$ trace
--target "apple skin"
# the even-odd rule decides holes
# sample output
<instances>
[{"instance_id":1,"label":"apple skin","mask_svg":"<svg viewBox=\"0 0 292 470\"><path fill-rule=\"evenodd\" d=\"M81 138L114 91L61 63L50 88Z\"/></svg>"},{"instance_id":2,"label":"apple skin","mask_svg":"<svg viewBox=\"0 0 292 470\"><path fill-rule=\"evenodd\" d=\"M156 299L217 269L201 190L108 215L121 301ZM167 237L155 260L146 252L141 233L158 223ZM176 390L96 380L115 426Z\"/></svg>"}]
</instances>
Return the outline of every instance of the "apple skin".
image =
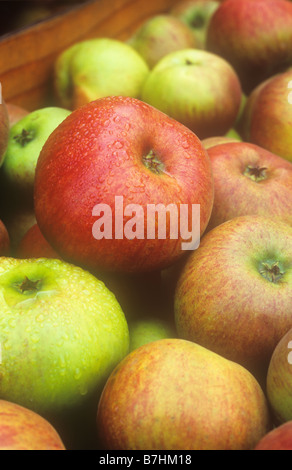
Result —
<instances>
[{"instance_id":1,"label":"apple skin","mask_svg":"<svg viewBox=\"0 0 292 470\"><path fill-rule=\"evenodd\" d=\"M163 14L159 15L155 15L146 20L134 33L127 42L130 45L144 58L150 69L154 67L160 59L169 53L174 51L197 46L195 38L190 28L178 18L172 16L168 14Z\"/></svg>"},{"instance_id":2,"label":"apple skin","mask_svg":"<svg viewBox=\"0 0 292 470\"><path fill-rule=\"evenodd\" d=\"M110 375L104 388L99 402L97 416L97 427L104 448L110 450L250 450L269 429L270 425L269 411L263 391L254 377L244 368L192 342L175 338L158 340L144 345L128 354L119 364Z\"/></svg>"},{"instance_id":3,"label":"apple skin","mask_svg":"<svg viewBox=\"0 0 292 470\"><path fill-rule=\"evenodd\" d=\"M0 221L0 256L8 256L10 253L10 239L8 231L5 225L1 219Z\"/></svg>"},{"instance_id":4,"label":"apple skin","mask_svg":"<svg viewBox=\"0 0 292 470\"><path fill-rule=\"evenodd\" d=\"M244 142L224 143L208 148L208 153L212 165L214 181L214 201L213 208L207 231L232 218L245 215L257 215L278 218L292 226L292 164L286 160L256 145Z\"/></svg>"},{"instance_id":5,"label":"apple skin","mask_svg":"<svg viewBox=\"0 0 292 470\"><path fill-rule=\"evenodd\" d=\"M29 228L20 241L16 249L16 253L17 257L22 258L39 258L43 257L47 258L62 259L59 255L50 245L41 232L37 223L35 223Z\"/></svg>"},{"instance_id":6,"label":"apple skin","mask_svg":"<svg viewBox=\"0 0 292 470\"><path fill-rule=\"evenodd\" d=\"M219 3L218 1L206 0L185 0L175 4L170 11L170 13L181 20L192 30L197 42L197 47L202 49L206 49L206 36L208 27L211 17L218 7Z\"/></svg>"},{"instance_id":7,"label":"apple skin","mask_svg":"<svg viewBox=\"0 0 292 470\"><path fill-rule=\"evenodd\" d=\"M286 450L292 450L292 421L288 421L283 424L278 426L274 428L270 431L259 441L254 450L258 451L273 450L283 451Z\"/></svg>"},{"instance_id":8,"label":"apple skin","mask_svg":"<svg viewBox=\"0 0 292 470\"><path fill-rule=\"evenodd\" d=\"M55 428L43 417L29 409L5 400L0 400L0 450L29 450L62 451L66 450L64 444Z\"/></svg>"},{"instance_id":9,"label":"apple skin","mask_svg":"<svg viewBox=\"0 0 292 470\"><path fill-rule=\"evenodd\" d=\"M3 164L4 160L9 138L9 132L10 128L9 123L9 117L5 101L3 99L0 105L0 168Z\"/></svg>"},{"instance_id":10,"label":"apple skin","mask_svg":"<svg viewBox=\"0 0 292 470\"><path fill-rule=\"evenodd\" d=\"M176 287L175 296L175 320L178 336L184 339L193 341L229 359L239 363L252 372L261 383L265 379L268 366L275 346L286 331L292 327L291 308L291 286L292 227L280 221L260 216L242 216L227 221L205 234L198 249L191 253L182 271Z\"/></svg>"},{"instance_id":11,"label":"apple skin","mask_svg":"<svg viewBox=\"0 0 292 470\"><path fill-rule=\"evenodd\" d=\"M235 69L241 81L243 90L247 95L262 82L271 76L284 70L292 64L292 3L284 0L224 0L215 12L210 21L207 34L206 46L208 50L225 58Z\"/></svg>"},{"instance_id":12,"label":"apple skin","mask_svg":"<svg viewBox=\"0 0 292 470\"><path fill-rule=\"evenodd\" d=\"M285 333L280 339L274 349L269 365L266 382L266 394L274 417L277 424L282 424L292 420L292 403L291 399L292 383L292 363L291 359L292 341L292 329L288 328Z\"/></svg>"},{"instance_id":13,"label":"apple skin","mask_svg":"<svg viewBox=\"0 0 292 470\"><path fill-rule=\"evenodd\" d=\"M292 103L289 99L289 94L292 90L292 68L284 72L273 76L263 82L252 91L247 100L242 114L238 124L238 130L243 140L256 144L292 162Z\"/></svg>"},{"instance_id":14,"label":"apple skin","mask_svg":"<svg viewBox=\"0 0 292 470\"><path fill-rule=\"evenodd\" d=\"M41 148L50 134L72 111L57 107L45 107L31 112L13 125L10 131L8 145L6 150L2 167L3 178L11 189L21 194L27 195L31 196L33 192L35 169Z\"/></svg>"},{"instance_id":15,"label":"apple skin","mask_svg":"<svg viewBox=\"0 0 292 470\"><path fill-rule=\"evenodd\" d=\"M36 219L44 236L62 258L88 269L132 273L160 270L173 262L185 253L182 247L182 237L170 238L167 230L166 239L150 239L147 234L142 238L124 236L119 240L113 231L112 238L94 239L93 226L98 219L92 215L93 209L98 203L107 204L115 216L115 196L122 196L124 207L130 203L138 204L143 208L144 224L146 228L147 204L188 204L190 217L193 204L200 204L200 232L204 232L210 217L213 203L213 178L208 155L197 136L184 126L148 104L130 97L107 97L90 103L74 111L51 135L43 147L37 164L34 195ZM153 166L149 157L154 153L159 160L158 169ZM121 222L125 228L128 219L125 215Z\"/></svg>"},{"instance_id":16,"label":"apple skin","mask_svg":"<svg viewBox=\"0 0 292 470\"><path fill-rule=\"evenodd\" d=\"M58 416L66 412L70 413L78 407L88 402L92 393L96 398L110 372L127 353L129 346L129 336L127 323L123 312L115 297L104 284L91 274L78 267L56 259L41 258L28 260L0 257L1 280L0 339L2 350L0 398L17 403L45 416Z\"/></svg>"},{"instance_id":17,"label":"apple skin","mask_svg":"<svg viewBox=\"0 0 292 470\"><path fill-rule=\"evenodd\" d=\"M192 130L201 140L212 136L223 135L230 130L235 122L240 108L242 96L241 85L237 76L231 65L219 56L204 50L194 49L186 49L168 54L150 71L142 90L141 99L172 117Z\"/></svg>"},{"instance_id":18,"label":"apple skin","mask_svg":"<svg viewBox=\"0 0 292 470\"><path fill-rule=\"evenodd\" d=\"M89 102L105 96L115 95L130 96L139 99L142 86L149 72L149 68L147 64L140 54L132 47L128 44L122 41L110 38L94 38L87 40L78 42L68 48L59 55L55 61L54 70L53 86L55 91L55 97L59 106L73 110Z\"/></svg>"}]
</instances>

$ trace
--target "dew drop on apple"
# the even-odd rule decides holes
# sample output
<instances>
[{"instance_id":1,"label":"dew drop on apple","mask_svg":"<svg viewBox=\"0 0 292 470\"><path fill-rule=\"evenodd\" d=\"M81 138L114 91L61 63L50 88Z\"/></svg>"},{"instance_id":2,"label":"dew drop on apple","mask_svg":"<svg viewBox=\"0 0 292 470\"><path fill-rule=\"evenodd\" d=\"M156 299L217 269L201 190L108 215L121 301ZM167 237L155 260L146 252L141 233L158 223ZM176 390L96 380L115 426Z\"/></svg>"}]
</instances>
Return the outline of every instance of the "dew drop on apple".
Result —
<instances>
[{"instance_id":1,"label":"dew drop on apple","mask_svg":"<svg viewBox=\"0 0 292 470\"><path fill-rule=\"evenodd\" d=\"M80 395L85 396L88 392L88 386L87 388L86 384L81 384L80 389L79 387L79 391Z\"/></svg>"},{"instance_id":2,"label":"dew drop on apple","mask_svg":"<svg viewBox=\"0 0 292 470\"><path fill-rule=\"evenodd\" d=\"M120 149L123 148L123 143L119 141L115 141L114 144L113 144L116 149Z\"/></svg>"},{"instance_id":3,"label":"dew drop on apple","mask_svg":"<svg viewBox=\"0 0 292 470\"><path fill-rule=\"evenodd\" d=\"M82 374L81 373L80 369L78 368L75 370L74 377L77 381L78 380L80 379Z\"/></svg>"}]
</instances>

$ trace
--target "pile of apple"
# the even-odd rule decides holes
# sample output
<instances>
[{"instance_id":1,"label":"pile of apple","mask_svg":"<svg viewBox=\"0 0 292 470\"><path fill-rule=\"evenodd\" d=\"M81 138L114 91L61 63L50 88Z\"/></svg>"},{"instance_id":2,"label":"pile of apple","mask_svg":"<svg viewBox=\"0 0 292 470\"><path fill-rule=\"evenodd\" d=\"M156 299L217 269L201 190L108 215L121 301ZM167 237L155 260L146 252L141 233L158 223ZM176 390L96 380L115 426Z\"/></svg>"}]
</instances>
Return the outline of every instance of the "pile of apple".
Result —
<instances>
[{"instance_id":1,"label":"pile of apple","mask_svg":"<svg viewBox=\"0 0 292 470\"><path fill-rule=\"evenodd\" d=\"M55 95L51 107L28 111L4 100L1 105L0 314L0 449L203 450L292 449L292 2L287 0L184 0L166 14L153 16L142 24L126 43L110 38L95 38L74 44L57 57L52 78ZM172 232L172 213L177 213L178 231ZM159 225L164 220L165 233L158 233ZM150 208L155 209L150 223Z\"/></svg>"}]
</instances>

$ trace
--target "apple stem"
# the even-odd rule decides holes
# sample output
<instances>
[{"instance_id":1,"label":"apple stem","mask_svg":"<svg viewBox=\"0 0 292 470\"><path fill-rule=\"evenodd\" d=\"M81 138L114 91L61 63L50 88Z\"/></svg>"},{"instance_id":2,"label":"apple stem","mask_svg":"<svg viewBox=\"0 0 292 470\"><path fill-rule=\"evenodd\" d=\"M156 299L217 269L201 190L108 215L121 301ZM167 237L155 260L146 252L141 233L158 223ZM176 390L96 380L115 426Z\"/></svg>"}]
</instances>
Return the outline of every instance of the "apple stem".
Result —
<instances>
[{"instance_id":1,"label":"apple stem","mask_svg":"<svg viewBox=\"0 0 292 470\"><path fill-rule=\"evenodd\" d=\"M26 129L22 129L22 131L21 133L14 136L14 140L18 143L23 147L34 138L33 132L31 131L27 131Z\"/></svg>"},{"instance_id":2,"label":"apple stem","mask_svg":"<svg viewBox=\"0 0 292 470\"><path fill-rule=\"evenodd\" d=\"M244 173L244 175L249 177L251 179L256 182L264 180L267 178L266 172L267 168L265 167L257 167L259 166L253 167L252 165L248 165L245 170Z\"/></svg>"},{"instance_id":3,"label":"apple stem","mask_svg":"<svg viewBox=\"0 0 292 470\"><path fill-rule=\"evenodd\" d=\"M159 175L163 173L165 169L165 167L163 163L158 157L154 150L150 150L149 153L142 158L143 163L146 167L147 168L154 173Z\"/></svg>"},{"instance_id":4,"label":"apple stem","mask_svg":"<svg viewBox=\"0 0 292 470\"><path fill-rule=\"evenodd\" d=\"M263 262L260 271L260 273L264 278L273 283L278 283L282 278L284 274L284 273L279 266L279 262L278 261L274 262L269 261L271 262Z\"/></svg>"},{"instance_id":5,"label":"apple stem","mask_svg":"<svg viewBox=\"0 0 292 470\"><path fill-rule=\"evenodd\" d=\"M31 281L29 278L25 277L25 279L19 284L17 286L21 293L28 292L33 292L38 291L39 287L39 284L40 280L35 281Z\"/></svg>"}]
</instances>

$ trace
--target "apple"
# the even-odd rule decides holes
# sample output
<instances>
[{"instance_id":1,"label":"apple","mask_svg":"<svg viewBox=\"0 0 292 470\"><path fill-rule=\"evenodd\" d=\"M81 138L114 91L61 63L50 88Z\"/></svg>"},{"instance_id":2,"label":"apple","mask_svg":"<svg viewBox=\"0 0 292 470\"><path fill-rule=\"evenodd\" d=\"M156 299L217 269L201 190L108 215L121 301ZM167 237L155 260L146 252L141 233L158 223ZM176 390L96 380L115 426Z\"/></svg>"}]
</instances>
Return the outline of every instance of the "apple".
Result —
<instances>
[{"instance_id":1,"label":"apple","mask_svg":"<svg viewBox=\"0 0 292 470\"><path fill-rule=\"evenodd\" d=\"M259 451L263 451L270 450L279 451L292 450L292 421L288 421L274 428L261 438L254 450Z\"/></svg>"},{"instance_id":2,"label":"apple","mask_svg":"<svg viewBox=\"0 0 292 470\"><path fill-rule=\"evenodd\" d=\"M0 220L0 256L8 256L10 253L10 239L8 231L5 225L1 219Z\"/></svg>"},{"instance_id":3,"label":"apple","mask_svg":"<svg viewBox=\"0 0 292 470\"><path fill-rule=\"evenodd\" d=\"M62 451L66 450L63 441L56 430L45 418L29 409L5 400L0 400L0 450L18 451L22 451L26 450L30 451L34 450L55 451Z\"/></svg>"},{"instance_id":4,"label":"apple","mask_svg":"<svg viewBox=\"0 0 292 470\"><path fill-rule=\"evenodd\" d=\"M149 72L149 68L147 64L140 54L130 45L122 41L111 38L93 38L78 42L69 47L59 55L55 61L54 68L54 83L55 97L60 106L66 108L73 110L89 102L105 96L114 95L130 96L139 99L142 86Z\"/></svg>"},{"instance_id":5,"label":"apple","mask_svg":"<svg viewBox=\"0 0 292 470\"><path fill-rule=\"evenodd\" d=\"M207 50L223 57L234 67L240 79L243 90L247 95L259 84L276 73L283 71L292 64L292 3L284 0L224 0L211 17L208 29L206 43Z\"/></svg>"},{"instance_id":6,"label":"apple","mask_svg":"<svg viewBox=\"0 0 292 470\"><path fill-rule=\"evenodd\" d=\"M168 320L151 316L144 318L139 318L135 320L130 321L128 325L129 325L130 344L129 350L130 352L139 347L150 342L165 338L174 338L177 336L175 328L170 320Z\"/></svg>"},{"instance_id":7,"label":"apple","mask_svg":"<svg viewBox=\"0 0 292 470\"><path fill-rule=\"evenodd\" d=\"M143 273L162 269L178 259L187 251L195 247L209 220L213 203L213 177L208 155L197 136L183 125L151 106L135 98L110 96L92 102L73 111L50 136L44 145L37 163L34 196L36 220L43 234L53 248L66 260L90 270L101 270L113 272Z\"/></svg>"},{"instance_id":8,"label":"apple","mask_svg":"<svg viewBox=\"0 0 292 470\"><path fill-rule=\"evenodd\" d=\"M23 107L10 102L9 102L7 103L6 104L7 111L8 113L10 129L17 122L24 117L28 115L30 111Z\"/></svg>"},{"instance_id":9,"label":"apple","mask_svg":"<svg viewBox=\"0 0 292 470\"><path fill-rule=\"evenodd\" d=\"M57 107L45 107L31 112L11 127L8 144L4 157L4 161L1 169L7 185L18 193L31 196L33 192L35 169L38 157L43 145L50 134L72 111Z\"/></svg>"},{"instance_id":10,"label":"apple","mask_svg":"<svg viewBox=\"0 0 292 470\"><path fill-rule=\"evenodd\" d=\"M206 48L206 36L209 23L211 18L213 14L219 6L219 2L215 0L184 0L175 4L170 11L170 13L184 22L193 32L197 42L197 47L204 49Z\"/></svg>"},{"instance_id":11,"label":"apple","mask_svg":"<svg viewBox=\"0 0 292 470\"><path fill-rule=\"evenodd\" d=\"M209 147L208 152L212 165L214 181L214 204L207 231L234 217L245 215L258 215L278 218L292 226L292 163L256 145L244 142L230 142Z\"/></svg>"},{"instance_id":12,"label":"apple","mask_svg":"<svg viewBox=\"0 0 292 470\"><path fill-rule=\"evenodd\" d=\"M242 95L240 82L232 66L219 56L203 50L195 49L187 49L167 54L150 72L142 90L141 99L172 117L189 128L201 139L218 135L224 135L232 127L236 120L240 108Z\"/></svg>"},{"instance_id":13,"label":"apple","mask_svg":"<svg viewBox=\"0 0 292 470\"><path fill-rule=\"evenodd\" d=\"M263 82L254 89L247 99L244 109L238 124L238 131L244 140L260 146L292 162L292 98L290 99L292 87L292 68L284 72L273 76Z\"/></svg>"},{"instance_id":14,"label":"apple","mask_svg":"<svg viewBox=\"0 0 292 470\"><path fill-rule=\"evenodd\" d=\"M10 130L9 121L9 117L5 101L3 100L1 101L0 102L0 168L3 164L3 163L5 156L6 149L8 144L9 136L9 128Z\"/></svg>"},{"instance_id":15,"label":"apple","mask_svg":"<svg viewBox=\"0 0 292 470\"><path fill-rule=\"evenodd\" d=\"M158 340L139 347L126 356L118 365L109 377L104 388L98 405L97 426L103 447L109 450L251 450L262 436L270 430L270 417L266 399L260 386L254 377L244 368L192 342L175 338ZM187 457L183 455L184 463L188 463Z\"/></svg>"},{"instance_id":16,"label":"apple","mask_svg":"<svg viewBox=\"0 0 292 470\"><path fill-rule=\"evenodd\" d=\"M203 236L199 248L191 253L182 271L176 287L175 298L175 320L178 336L184 339L193 341L229 359L239 363L252 372L261 383L265 379L268 365L277 342L292 325L291 310L291 288L292 227L273 218L258 216L241 216L230 220L216 227Z\"/></svg>"},{"instance_id":17,"label":"apple","mask_svg":"<svg viewBox=\"0 0 292 470\"><path fill-rule=\"evenodd\" d=\"M190 28L181 20L169 14L162 14L158 15L155 15L144 21L127 41L144 59L151 70L154 67L160 59L169 53L174 51L197 46L195 38Z\"/></svg>"},{"instance_id":18,"label":"apple","mask_svg":"<svg viewBox=\"0 0 292 470\"><path fill-rule=\"evenodd\" d=\"M292 402L291 398L292 388L292 328L287 328L285 332L279 340L274 349L269 365L266 382L266 392L270 407L277 424L281 424L292 420Z\"/></svg>"},{"instance_id":19,"label":"apple","mask_svg":"<svg viewBox=\"0 0 292 470\"><path fill-rule=\"evenodd\" d=\"M59 255L50 245L41 232L37 223L34 223L27 231L20 240L16 249L16 253L17 257L22 258L41 258L39 257L54 258L61 259Z\"/></svg>"},{"instance_id":20,"label":"apple","mask_svg":"<svg viewBox=\"0 0 292 470\"><path fill-rule=\"evenodd\" d=\"M21 259L0 257L1 286L0 326L1 360L0 369L1 376L0 389L0 399L17 403L45 416L56 416L67 411L72 414L75 408L87 402L92 394L96 397L114 366L127 354L129 346L129 336L127 323L123 312L115 297L105 284L88 272L78 267L56 259L43 258Z\"/></svg>"}]
</instances>

